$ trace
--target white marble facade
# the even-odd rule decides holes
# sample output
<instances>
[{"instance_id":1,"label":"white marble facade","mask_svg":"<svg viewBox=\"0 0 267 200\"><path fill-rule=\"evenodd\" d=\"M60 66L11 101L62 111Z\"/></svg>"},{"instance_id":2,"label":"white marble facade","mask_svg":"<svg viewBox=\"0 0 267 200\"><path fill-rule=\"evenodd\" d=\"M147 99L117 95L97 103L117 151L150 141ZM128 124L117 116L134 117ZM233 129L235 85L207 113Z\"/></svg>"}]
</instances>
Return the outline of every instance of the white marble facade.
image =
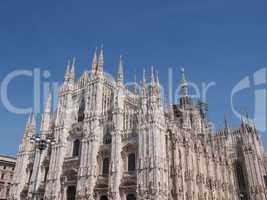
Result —
<instances>
[{"instance_id":1,"label":"white marble facade","mask_svg":"<svg viewBox=\"0 0 267 200\"><path fill-rule=\"evenodd\" d=\"M90 72L85 71L79 80L75 80L75 63L69 63L65 75L58 99L58 105L55 112L51 114L51 98L49 96L42 119L40 132L42 137L53 137L55 142L41 154L30 142L30 138L35 135L35 120L33 115L28 121L17 157L17 164L9 198L13 200L25 199L88 200L222 200L266 200L266 172L264 162L264 150L260 136L255 127L243 120L239 128L229 128L226 122L225 128L214 134L210 128L210 123L206 117L205 104L193 104L188 94L188 84L183 69L180 83L181 91L178 105L165 106L161 96L160 85L158 77L152 70L149 80L146 80L145 72L140 83L127 88L124 84L123 67L122 59L119 60L117 76L115 80L109 75L104 72L104 61L103 48L99 53L95 52Z\"/></svg>"}]
</instances>

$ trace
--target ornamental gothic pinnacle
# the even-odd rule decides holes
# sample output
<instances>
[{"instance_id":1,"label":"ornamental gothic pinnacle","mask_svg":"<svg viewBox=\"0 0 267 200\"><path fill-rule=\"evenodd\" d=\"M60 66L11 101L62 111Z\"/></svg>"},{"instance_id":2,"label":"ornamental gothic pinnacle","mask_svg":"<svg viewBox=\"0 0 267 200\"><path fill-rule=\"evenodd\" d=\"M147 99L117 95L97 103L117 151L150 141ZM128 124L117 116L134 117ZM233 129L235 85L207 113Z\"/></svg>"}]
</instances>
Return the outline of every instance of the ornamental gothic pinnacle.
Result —
<instances>
[{"instance_id":1,"label":"ornamental gothic pinnacle","mask_svg":"<svg viewBox=\"0 0 267 200\"><path fill-rule=\"evenodd\" d=\"M51 94L48 98L45 111L42 118L39 142L43 137L51 143L47 147L39 150L30 140L36 133L34 113L30 118L25 128L24 135L17 157L17 164L9 196L10 200L36 199L41 200L267 200L267 178L265 153L260 135L255 126L243 120L239 127L230 128L225 120L226 127L215 133L210 128L211 123L207 118L201 106L194 103L188 94L188 84L184 68L181 76L179 104L166 106L161 96L159 79L152 67L150 85L144 70L140 88L130 89L124 85L123 64L122 57L119 60L116 80L104 72L104 55L102 47L98 55L97 49L93 56L91 72L85 71L79 80L75 80L75 59L68 62L63 84L60 89L56 111L52 114L51 105Z\"/></svg>"}]
</instances>

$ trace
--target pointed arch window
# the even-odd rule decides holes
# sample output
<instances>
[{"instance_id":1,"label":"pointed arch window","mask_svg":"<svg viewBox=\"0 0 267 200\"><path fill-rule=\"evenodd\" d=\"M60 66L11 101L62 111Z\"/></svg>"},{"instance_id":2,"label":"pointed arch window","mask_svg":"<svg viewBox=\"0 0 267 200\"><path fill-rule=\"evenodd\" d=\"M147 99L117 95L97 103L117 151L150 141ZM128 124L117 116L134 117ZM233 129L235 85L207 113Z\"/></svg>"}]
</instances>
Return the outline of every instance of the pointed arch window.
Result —
<instances>
[{"instance_id":1,"label":"pointed arch window","mask_svg":"<svg viewBox=\"0 0 267 200\"><path fill-rule=\"evenodd\" d=\"M128 172L132 172L136 170L136 158L135 153L130 153L128 156Z\"/></svg>"},{"instance_id":2,"label":"pointed arch window","mask_svg":"<svg viewBox=\"0 0 267 200\"><path fill-rule=\"evenodd\" d=\"M102 168L102 174L103 176L107 176L109 173L109 161L110 163L109 158L104 158Z\"/></svg>"},{"instance_id":3,"label":"pointed arch window","mask_svg":"<svg viewBox=\"0 0 267 200\"><path fill-rule=\"evenodd\" d=\"M80 150L80 141L81 140L77 139L73 142L73 157L75 157L79 156Z\"/></svg>"}]
</instances>

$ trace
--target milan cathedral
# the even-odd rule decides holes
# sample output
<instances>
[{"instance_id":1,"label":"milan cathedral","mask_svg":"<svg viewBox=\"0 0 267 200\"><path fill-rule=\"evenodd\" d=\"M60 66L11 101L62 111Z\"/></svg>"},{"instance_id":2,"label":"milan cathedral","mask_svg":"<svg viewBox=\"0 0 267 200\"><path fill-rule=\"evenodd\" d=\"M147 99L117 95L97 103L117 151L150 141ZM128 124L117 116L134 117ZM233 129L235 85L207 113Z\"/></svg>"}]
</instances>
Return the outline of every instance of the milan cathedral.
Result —
<instances>
[{"instance_id":1,"label":"milan cathedral","mask_svg":"<svg viewBox=\"0 0 267 200\"><path fill-rule=\"evenodd\" d=\"M63 84L60 89L57 107L53 113L51 106L51 95L49 95L42 118L40 132L36 133L35 118L33 114L27 123L17 157L17 164L9 196L10 200L36 199L41 200L166 200L267 200L267 184L266 158L260 134L253 123L249 123L247 119L242 119L240 125L234 128L229 127L226 119L225 128L215 132L212 128L207 116L206 103L195 103L188 94L188 82L183 69L181 73L180 90L179 104L166 105L163 100L158 74L151 70L149 81L144 71L140 84L134 84L130 87L125 85L122 58L119 59L116 78L114 79L104 71L104 55L102 50L93 54L92 69L83 73L79 80L75 80L75 61L69 62L66 71Z\"/></svg>"}]
</instances>

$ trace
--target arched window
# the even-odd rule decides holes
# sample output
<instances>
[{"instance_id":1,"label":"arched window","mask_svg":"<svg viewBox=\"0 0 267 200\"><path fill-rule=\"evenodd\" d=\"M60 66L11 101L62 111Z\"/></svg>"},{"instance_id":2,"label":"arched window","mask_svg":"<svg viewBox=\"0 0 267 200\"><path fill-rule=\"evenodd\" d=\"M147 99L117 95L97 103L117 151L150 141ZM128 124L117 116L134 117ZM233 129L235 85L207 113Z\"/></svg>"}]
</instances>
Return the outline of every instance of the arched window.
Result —
<instances>
[{"instance_id":1,"label":"arched window","mask_svg":"<svg viewBox=\"0 0 267 200\"><path fill-rule=\"evenodd\" d=\"M75 157L79 156L80 148L80 142L78 139L74 141L73 146L73 157Z\"/></svg>"},{"instance_id":2,"label":"arched window","mask_svg":"<svg viewBox=\"0 0 267 200\"><path fill-rule=\"evenodd\" d=\"M107 196L103 195L104 196L101 196L100 200L108 200Z\"/></svg>"},{"instance_id":3,"label":"arched window","mask_svg":"<svg viewBox=\"0 0 267 200\"><path fill-rule=\"evenodd\" d=\"M136 170L136 160L135 155L136 154L132 153L130 155L129 153L128 160L128 171L131 172Z\"/></svg>"},{"instance_id":4,"label":"arched window","mask_svg":"<svg viewBox=\"0 0 267 200\"><path fill-rule=\"evenodd\" d=\"M128 194L127 196L127 200L136 200L136 198L134 194Z\"/></svg>"},{"instance_id":5,"label":"arched window","mask_svg":"<svg viewBox=\"0 0 267 200\"><path fill-rule=\"evenodd\" d=\"M108 175L109 173L109 158L105 158L103 161L102 171L102 175Z\"/></svg>"}]
</instances>

